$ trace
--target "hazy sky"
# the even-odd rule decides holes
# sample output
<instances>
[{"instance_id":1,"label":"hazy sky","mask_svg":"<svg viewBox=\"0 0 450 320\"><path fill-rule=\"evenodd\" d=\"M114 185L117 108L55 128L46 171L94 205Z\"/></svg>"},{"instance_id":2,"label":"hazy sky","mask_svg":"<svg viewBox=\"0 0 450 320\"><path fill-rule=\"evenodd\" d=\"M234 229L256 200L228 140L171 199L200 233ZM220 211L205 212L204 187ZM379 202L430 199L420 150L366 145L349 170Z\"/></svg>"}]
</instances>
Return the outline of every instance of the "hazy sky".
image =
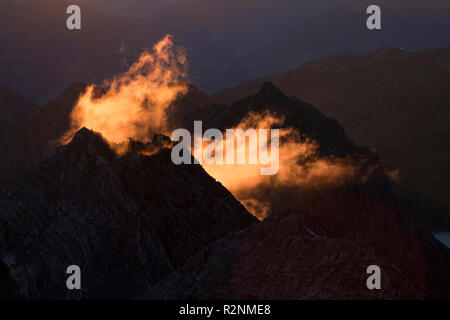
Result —
<instances>
[{"instance_id":1,"label":"hazy sky","mask_svg":"<svg viewBox=\"0 0 450 320\"><path fill-rule=\"evenodd\" d=\"M385 47L400 47L410 51L450 45L450 0L228 0L0 0L27 3L23 8L10 6L8 17L16 16L15 20L0 20L0 34L4 31L3 40L4 49L0 54L0 68L2 60L12 74L0 73L0 80L16 88L24 87L20 71L31 58L20 60L41 53L39 57L43 62L31 64L27 67L39 83L40 66L44 67L47 63L67 81L103 78L108 70L115 70L108 64L112 61L104 58L111 56L123 46L127 49L128 59L135 59L142 49L150 47L167 33L173 34L177 43L187 49L192 81L204 90L211 92L262 76L290 70L304 62L324 58L332 54L349 53L362 53ZM83 15L83 32L69 36L64 33L66 15L64 2L68 4L81 4ZM366 6L376 2L382 9L383 29L376 32L369 32L366 27ZM48 48L55 57L47 62ZM35 84L30 82L28 91L37 90ZM8 62L13 56L18 66ZM30 96L40 94L33 91ZM78 74L86 69L86 74Z\"/></svg>"},{"instance_id":2,"label":"hazy sky","mask_svg":"<svg viewBox=\"0 0 450 320\"><path fill-rule=\"evenodd\" d=\"M237 11L258 7L277 8L295 9L301 17L303 12L304 13L340 5L350 8L360 9L375 3L385 8L402 10L415 9L423 10L430 9L439 9L447 11L450 9L450 0L380 0L376 1L368 0L265 0L150 0L70 0L72 1L64 0L73 3L79 3L89 5L104 12L127 15L150 17L165 10L173 10L180 7L188 13L199 10L199 11L208 10L219 12L218 10Z\"/></svg>"},{"instance_id":3,"label":"hazy sky","mask_svg":"<svg viewBox=\"0 0 450 320\"><path fill-rule=\"evenodd\" d=\"M88 5L101 11L110 13L135 16L148 17L165 10L172 10L175 8L182 8L189 11L201 10L204 8L212 11L226 8L233 11L242 10L258 7L278 7L293 8L297 9L299 14L313 10L339 5L358 9L366 7L371 4L377 4L385 8L394 9L407 10L412 8L424 10L429 9L440 9L446 11L450 10L450 1L446 0L379 0L375 1L371 0L302 0L59 0L72 4L79 4ZM29 0L0 0L0 3L8 1L13 2L23 2ZM44 2L48 0L37 0L40 2Z\"/></svg>"}]
</instances>

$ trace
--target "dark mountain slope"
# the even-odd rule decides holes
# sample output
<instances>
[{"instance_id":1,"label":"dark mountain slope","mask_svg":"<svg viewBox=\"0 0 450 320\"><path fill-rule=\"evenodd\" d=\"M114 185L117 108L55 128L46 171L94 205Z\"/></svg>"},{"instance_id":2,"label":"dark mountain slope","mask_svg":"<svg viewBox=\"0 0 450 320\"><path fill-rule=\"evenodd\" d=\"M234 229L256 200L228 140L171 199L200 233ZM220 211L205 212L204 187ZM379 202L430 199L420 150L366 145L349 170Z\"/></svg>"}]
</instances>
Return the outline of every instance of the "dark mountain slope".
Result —
<instances>
[{"instance_id":1,"label":"dark mountain slope","mask_svg":"<svg viewBox=\"0 0 450 320\"><path fill-rule=\"evenodd\" d=\"M314 107L293 97L288 97L272 84L266 82L260 88L258 93L241 99L230 105L214 105L201 108L196 112L189 114L182 122L186 128L192 128L193 120L203 120L203 130L214 128L226 129L235 127L250 112L262 113L267 111L284 120L278 127L285 128L290 127L300 133L300 139L311 138L319 144L318 153L313 156L331 160L343 159L346 164L350 164L358 170L358 181L353 183L375 184L371 192L374 197L381 199L390 207L394 205L397 211L418 226L427 230L450 229L450 218L446 213L445 206L437 204L421 194L403 187L399 187L389 179L379 157L368 148L359 147L348 138L344 130L337 121L326 116ZM255 188L255 192L250 192L251 198L256 197L257 201L270 202L272 207L284 206L292 200L298 204L297 198L303 200L302 206L308 206L309 199L318 197L310 195L307 185L303 186L299 196L298 190L275 188L271 184L265 188ZM298 207L294 206L288 209L295 209Z\"/></svg>"},{"instance_id":2,"label":"dark mountain slope","mask_svg":"<svg viewBox=\"0 0 450 320\"><path fill-rule=\"evenodd\" d=\"M336 121L325 116L312 106L297 99L288 97L270 83L266 83L260 90L258 94L240 100L230 106L212 105L208 96L191 84L187 95L177 100L171 107L169 111L169 126L174 129L178 127L191 128L194 120L204 120L204 129L211 127L224 129L236 126L249 111L260 112L269 111L285 119L281 127L292 127L302 133L306 137L312 138L318 142L320 155L326 157L339 157L350 160L359 166L362 159L365 163L362 167L361 176L366 176L369 171L380 165L377 156L367 149L356 146L352 141L347 138L343 129ZM80 83L75 83L64 91L53 101L45 105L27 121L2 144L1 149L7 150L0 161L0 176L4 183L12 181L22 174L33 168L50 155L59 144L58 139L69 129L70 123L69 115L80 93L86 88L86 84ZM419 225L428 229L447 228L450 224L445 214L445 210L438 206L432 206L427 199L422 199L418 193L405 194L403 189L400 196L405 204L411 204L402 212L409 216ZM283 197L285 190L280 190L280 195L272 190L265 190L257 194L266 199ZM390 184L385 184L383 188L391 189ZM382 171L378 170L378 174L385 175ZM97 89L100 95L103 89ZM395 192L389 192L389 198Z\"/></svg>"},{"instance_id":3,"label":"dark mountain slope","mask_svg":"<svg viewBox=\"0 0 450 320\"><path fill-rule=\"evenodd\" d=\"M165 137L157 136L148 144L130 141L128 154L118 157L101 137L86 129L79 130L71 144L57 149L55 153L0 193L0 273L5 290L20 290L21 295L30 298L145 298L150 287L149 297L158 299L173 298L421 298L448 298L450 266L448 250L430 236L416 231L401 217L411 214L396 189L385 173L375 154L352 143L338 123L328 118L313 107L294 98L289 98L271 84L265 84L257 95L245 98L229 106L207 106L207 99L201 94L194 95L192 111L199 100L206 102L196 111L186 112L180 122L192 125L193 120L205 120L204 129L211 126L223 129L236 126L249 111L262 112L267 110L284 117L283 127L292 127L315 139L320 146L320 156L348 158L359 165L359 176L347 183L319 188L279 188L274 186L255 190L268 200L274 209L271 216L259 224L232 195L197 165L176 166L172 164L169 149L161 148L170 144ZM84 284L82 292L68 292L65 286L67 265L80 264ZM382 268L382 291L370 291L365 288L366 268L374 263ZM67 102L72 102L78 94L67 94ZM53 133L64 127L60 119ZM412 208L417 199L413 197L409 201ZM70 103L60 107L71 111ZM66 119L68 110L60 114ZM146 157L141 151L153 154Z\"/></svg>"},{"instance_id":4,"label":"dark mountain slope","mask_svg":"<svg viewBox=\"0 0 450 320\"><path fill-rule=\"evenodd\" d=\"M30 100L26 98L4 86L0 84L0 140L4 138L8 134L17 127L19 123L20 123L31 114L37 110L37 106Z\"/></svg>"},{"instance_id":5,"label":"dark mountain slope","mask_svg":"<svg viewBox=\"0 0 450 320\"><path fill-rule=\"evenodd\" d=\"M0 193L0 258L8 268L9 282L13 279L20 289L22 296L28 298L140 298L144 290L150 284L161 279L206 245L228 234L246 228L256 221L230 193L210 177L198 166L174 166L170 159L170 150L163 148L151 156L143 156L135 150L151 147L132 143L130 150L125 156L118 157L100 136L86 129L81 129L69 145L57 149L56 153ZM80 265L82 272L83 290L76 292L68 291L65 283L67 267L73 264Z\"/></svg>"},{"instance_id":6,"label":"dark mountain slope","mask_svg":"<svg viewBox=\"0 0 450 320\"><path fill-rule=\"evenodd\" d=\"M416 232L398 218L391 209L361 194L344 192L339 195L333 192L323 194L322 201L318 202L313 212L306 214L301 210L280 212L271 216L262 223L218 241L204 249L174 273L150 289L149 295L151 299L430 299L450 299L450 250L429 235ZM366 288L367 267L375 264L381 268L381 290L370 290Z\"/></svg>"},{"instance_id":7,"label":"dark mountain slope","mask_svg":"<svg viewBox=\"0 0 450 320\"><path fill-rule=\"evenodd\" d=\"M279 127L284 128L290 127L298 130L301 134L317 141L320 146L320 151L329 155L346 156L353 153L362 153L369 154L368 150L358 147L346 136L344 131L337 121L327 117L316 108L294 97L288 97L270 82L266 82L260 88L258 93L241 99L229 105L214 105L201 108L184 119L184 125L189 128L192 127L194 120L203 120L203 128L218 128L223 130L237 126L246 115L251 112L261 114L267 111L283 120Z\"/></svg>"},{"instance_id":8,"label":"dark mountain slope","mask_svg":"<svg viewBox=\"0 0 450 320\"><path fill-rule=\"evenodd\" d=\"M70 113L77 100L80 93L86 89L86 84L80 83L74 83L60 94L57 98L41 107L27 118L22 120L19 127L8 135L4 140L0 142L0 149L5 151L3 156L0 160L0 181L7 182L17 177L36 166L40 162L47 158L59 145L58 139L70 128Z\"/></svg>"},{"instance_id":9,"label":"dark mountain slope","mask_svg":"<svg viewBox=\"0 0 450 320\"><path fill-rule=\"evenodd\" d=\"M356 143L376 148L389 169L400 169L400 176L406 184L417 189L431 197L449 205L450 175L447 165L450 161L449 145L450 93L450 47L414 52L409 52L399 49L387 48L361 55L336 55L324 60L306 63L292 71L247 83L239 87L222 91L212 96L216 102L227 103L252 94L258 91L261 84L266 81L271 81L289 95L294 95L312 104L327 115L337 119L349 135Z\"/></svg>"},{"instance_id":10,"label":"dark mountain slope","mask_svg":"<svg viewBox=\"0 0 450 320\"><path fill-rule=\"evenodd\" d=\"M349 158L361 169L357 178L342 185L332 185L310 190L307 185L299 188L280 188L274 185L264 188L255 187L261 198L269 201L272 209L271 215L260 224L222 240L204 249L179 270L150 289L150 298L167 299L387 299L411 299L448 298L450 286L450 251L430 235L416 230L408 221L429 229L430 221L445 228L450 226L448 218L442 208L435 208L418 193L413 194L391 182L387 176L377 156L367 149L358 147L348 138L337 122L328 118L313 107L294 98L289 98L271 84L265 83L257 94L242 99L228 106L218 105L201 110L189 119L204 119L204 129L209 127L226 128L235 126L249 111L263 112L267 110L286 117L282 126L292 127L313 138L320 144L320 154L324 157L336 156ZM367 267L374 264L380 266L382 271L382 291L371 291L366 288Z\"/></svg>"},{"instance_id":11,"label":"dark mountain slope","mask_svg":"<svg viewBox=\"0 0 450 320\"><path fill-rule=\"evenodd\" d=\"M213 104L213 100L205 93L194 85L189 82L187 94L180 97L174 101L171 105L168 110L168 114L167 119L169 130L174 130L177 128L185 128L192 124L186 122L191 120L193 115L198 115L198 110L204 110L208 108Z\"/></svg>"},{"instance_id":12,"label":"dark mountain slope","mask_svg":"<svg viewBox=\"0 0 450 320\"><path fill-rule=\"evenodd\" d=\"M7 150L0 160L0 182L6 183L13 180L34 167L53 153L60 144L60 140L69 129L71 124L70 115L77 101L80 94L84 92L88 85L86 83L76 82L64 90L53 100L44 105L25 120L23 120L18 128L6 137L4 141L0 141L0 150ZM187 94L176 101L171 107L169 111L171 115L168 119L169 125L175 128L179 122L176 120L181 118L186 114L200 107L211 103L209 97L204 93L193 85L189 85L189 89ZM95 94L100 95L104 92L104 89L97 86Z\"/></svg>"}]
</instances>

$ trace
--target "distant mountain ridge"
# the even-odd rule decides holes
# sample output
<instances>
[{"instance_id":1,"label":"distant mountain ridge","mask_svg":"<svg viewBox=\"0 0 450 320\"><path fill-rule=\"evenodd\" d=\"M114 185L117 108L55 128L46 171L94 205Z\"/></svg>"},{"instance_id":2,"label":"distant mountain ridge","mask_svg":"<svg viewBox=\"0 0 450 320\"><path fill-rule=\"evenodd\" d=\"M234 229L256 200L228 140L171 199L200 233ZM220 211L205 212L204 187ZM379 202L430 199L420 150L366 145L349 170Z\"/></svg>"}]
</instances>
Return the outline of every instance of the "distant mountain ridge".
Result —
<instances>
[{"instance_id":1,"label":"distant mountain ridge","mask_svg":"<svg viewBox=\"0 0 450 320\"><path fill-rule=\"evenodd\" d=\"M12 131L16 129L19 124L26 118L38 109L37 105L29 99L25 98L20 94L0 84L0 140L4 138L8 134Z\"/></svg>"},{"instance_id":2,"label":"distant mountain ridge","mask_svg":"<svg viewBox=\"0 0 450 320\"><path fill-rule=\"evenodd\" d=\"M20 91L40 104L44 103L75 81L94 82L101 85L102 80L127 69L127 65L136 60L144 48L148 48L169 33L174 35L175 43L187 49L191 80L196 85L209 93L261 76L290 70L300 63L323 58L331 54L349 52L360 53L382 47L393 45L415 50L446 45L450 23L448 17L448 3L444 0L429 0L424 3L405 1L377 1L389 14L383 14L383 29L375 33L365 29L366 3L359 1L327 0L322 1L300 0L286 0L279 2L268 0L233 0L228 2L200 0L166 1L142 1L131 0L126 2L97 0L102 4L96 7L91 0L80 1L82 9L82 32L70 32L65 25L67 2L60 0L23 0L19 1L0 1L0 36L3 50L0 54L0 82L13 89ZM119 7L140 12L136 16L130 15L125 17ZM112 11L98 9L109 6L117 8ZM160 12L160 7L170 7L168 12Z\"/></svg>"},{"instance_id":3,"label":"distant mountain ridge","mask_svg":"<svg viewBox=\"0 0 450 320\"><path fill-rule=\"evenodd\" d=\"M25 154L18 149L17 154L27 160L0 192L0 297L42 299L226 299L448 299L450 292L450 251L430 235L416 229L410 222L412 214L419 213L419 219L434 214L417 196L407 194L388 178L376 154L353 143L338 122L327 117L313 106L285 94L271 83L265 83L257 94L246 97L230 105L210 105L209 98L194 87L170 108L181 117L173 126L192 124L193 119L204 121L204 129L212 125L220 129L236 126L249 111L260 113L267 110L285 118L280 127L293 127L318 142L321 157L346 157L360 165L357 177L339 184L313 188L270 185L262 189L254 189L275 208L264 222L258 222L232 194L197 165L174 165L171 160L170 141L162 135L154 136L147 144L130 140L126 154L119 157L100 135L83 127L68 145L58 146L51 143L67 128L70 111L86 84L79 83L73 85L31 118L30 127L24 126L16 138L8 141L24 146ZM83 269L83 291L68 291L65 285L65 267L76 263ZM365 285L367 277L366 267L373 264L381 266L383 291L369 291ZM27 144L34 153L27 153Z\"/></svg>"},{"instance_id":4,"label":"distant mountain ridge","mask_svg":"<svg viewBox=\"0 0 450 320\"><path fill-rule=\"evenodd\" d=\"M294 128L305 136L313 139L318 143L320 156L326 157L335 157L345 159L354 163L363 170L360 175L365 176L375 167L383 181L388 179L381 166L378 156L367 148L360 147L352 142L346 135L343 128L334 120L325 116L316 108L295 98L288 97L271 83L265 83L256 95L243 98L228 106L213 104L211 98L193 85L189 85L189 89L187 94L174 102L169 109L168 125L173 129L180 128L192 128L194 120L203 120L205 131L208 127L222 129L233 128L250 112L260 113L268 111L284 119L280 126ZM60 144L59 139L70 127L70 114L80 94L85 90L87 85L83 83L75 83L60 94L56 99L46 104L31 116L14 132L0 144L1 150L8 150L0 160L0 180L4 186L35 167L53 153ZM415 223L428 230L450 230L450 221L444 208L431 204L429 200L417 193L393 189L389 184L385 184L377 189L389 188L389 198L396 192L395 198L401 198L404 205L402 211L405 216L409 216ZM256 194L264 200L280 198L284 196L274 194L268 195L274 191L266 190ZM101 88L97 88L100 94Z\"/></svg>"},{"instance_id":5,"label":"distant mountain ridge","mask_svg":"<svg viewBox=\"0 0 450 320\"><path fill-rule=\"evenodd\" d=\"M8 150L0 160L0 181L10 181L36 166L41 161L47 158L56 148L59 144L58 140L70 127L70 113L80 94L86 89L87 85L83 83L74 83L63 91L56 99L37 109L26 117L22 118L17 127L7 135L3 141L0 141L0 149L4 150Z\"/></svg>"},{"instance_id":6,"label":"distant mountain ridge","mask_svg":"<svg viewBox=\"0 0 450 320\"><path fill-rule=\"evenodd\" d=\"M185 127L190 128L195 120L203 120L203 124L205 128L218 128L223 130L237 126L242 119L249 113L253 112L257 114L268 112L284 120L278 127L283 128L293 128L297 129L306 136L318 142L320 150L329 155L334 154L342 157L354 153L369 153L369 151L354 144L346 135L343 129L337 121L326 116L313 106L294 97L289 97L285 94L273 84L269 82L264 82L255 93L238 99L229 105L217 104L199 108L186 116L183 120Z\"/></svg>"},{"instance_id":7,"label":"distant mountain ridge","mask_svg":"<svg viewBox=\"0 0 450 320\"><path fill-rule=\"evenodd\" d=\"M375 148L389 169L400 169L400 177L404 183L449 206L450 174L449 168L450 158L449 148L450 134L450 47L443 48L412 52L396 48L385 48L361 55L336 55L323 60L306 63L289 72L254 80L237 87L221 91L211 96L218 103L229 103L257 92L262 83L271 81L288 95L295 96L312 104L325 114L338 120L345 129L349 137L358 144Z\"/></svg>"},{"instance_id":8,"label":"distant mountain ridge","mask_svg":"<svg viewBox=\"0 0 450 320\"><path fill-rule=\"evenodd\" d=\"M0 160L0 181L4 183L13 180L34 167L53 153L60 144L60 139L68 132L71 127L71 120L70 115L79 97L88 87L87 83L79 82L75 82L65 89L54 99L33 111L25 117L21 117L17 124L17 128L6 135L4 141L0 141L0 150L8 150ZM168 118L168 125L174 128L179 124L177 119L182 119L185 115L193 110L212 103L211 99L198 88L190 84L188 87L188 94L174 102L170 107L169 112L174 115ZM101 87L95 87L96 94L101 95L105 90ZM20 106L14 106L16 109Z\"/></svg>"}]
</instances>

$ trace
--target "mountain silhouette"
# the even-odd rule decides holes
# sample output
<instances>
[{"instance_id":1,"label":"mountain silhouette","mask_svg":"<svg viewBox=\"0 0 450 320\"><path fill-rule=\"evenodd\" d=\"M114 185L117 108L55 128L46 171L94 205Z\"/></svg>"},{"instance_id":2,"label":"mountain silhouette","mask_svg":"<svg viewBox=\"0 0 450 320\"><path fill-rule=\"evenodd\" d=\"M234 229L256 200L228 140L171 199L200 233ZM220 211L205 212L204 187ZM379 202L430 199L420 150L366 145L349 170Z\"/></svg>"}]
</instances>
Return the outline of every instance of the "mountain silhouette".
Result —
<instances>
[{"instance_id":1,"label":"mountain silhouette","mask_svg":"<svg viewBox=\"0 0 450 320\"><path fill-rule=\"evenodd\" d=\"M413 231L401 221L396 219L392 211L360 195L347 195L347 202L331 197L316 206L316 215L306 214L300 211L288 211L274 215L242 232L228 236L205 248L183 266L149 290L148 298L176 300L185 299L201 300L234 299L268 300L343 299L448 299L450 292L450 250L429 235ZM372 265L380 266L382 276L381 290L369 290L366 285L367 268Z\"/></svg>"},{"instance_id":2,"label":"mountain silhouette","mask_svg":"<svg viewBox=\"0 0 450 320\"><path fill-rule=\"evenodd\" d=\"M218 128L222 130L235 127L250 112L263 113L267 111L284 120L276 127L283 128L292 128L301 134L299 142L305 137L313 139L318 145L317 156L334 161L341 159L358 169L358 177L365 177L363 184L372 195L385 202L389 207L394 202L399 202L395 211L402 215L419 227L428 230L440 229L445 230L450 230L450 222L446 207L436 203L420 193L399 185L388 178L385 167L378 154L366 147L360 147L347 137L346 132L336 120L328 117L310 104L301 101L295 97L289 97L270 82L265 82L260 87L257 93L243 98L229 105L217 104L201 108L195 112L190 113L182 122L188 128L192 128L193 120L203 120L203 129L212 128ZM287 192L283 188L278 191L271 186L269 190L263 189L252 192L252 196L260 200L272 202L271 207L290 209L298 207L298 198L305 200L302 205L309 206L310 199L317 199L317 195L301 196L294 190ZM316 193L310 190L302 190L302 195L311 192ZM315 200L310 205L314 206ZM362 181L357 181L357 185Z\"/></svg>"},{"instance_id":3,"label":"mountain silhouette","mask_svg":"<svg viewBox=\"0 0 450 320\"><path fill-rule=\"evenodd\" d=\"M65 89L53 100L34 110L25 116L21 117L17 119L17 128L8 133L3 142L0 138L0 150L8 150L0 160L0 182L6 183L13 180L34 167L53 153L61 143L60 141L71 128L71 120L70 115L79 97L87 88L88 84L81 82L75 82ZM179 125L179 119L181 119L187 114L202 106L208 105L212 103L210 97L193 85L189 83L187 94L176 100L169 108L168 126L174 129ZM96 86L93 94L100 96L105 92L104 88ZM14 108L20 108L20 102L14 104Z\"/></svg>"},{"instance_id":4,"label":"mountain silhouette","mask_svg":"<svg viewBox=\"0 0 450 320\"><path fill-rule=\"evenodd\" d=\"M194 120L202 120L204 131L208 128L218 128L223 130L234 127L250 112L260 113L268 111L284 120L277 126L283 128L293 128L301 134L300 138L311 138L318 143L318 156L335 159L344 159L359 168L359 176L368 178L367 183L373 180L376 187L374 192L381 198L386 198L391 203L393 198L402 202L401 213L420 227L429 230L450 230L450 223L445 207L436 204L417 192L398 187L390 182L386 175L379 157L367 148L359 147L348 138L344 130L337 121L326 116L314 107L293 97L289 97L271 83L265 82L257 93L239 100L229 105L213 104L210 97L191 84L186 95L179 98L169 107L168 125L171 130L179 127L192 129ZM60 94L56 99L46 104L28 118L0 144L2 150L8 150L0 160L0 179L4 186L37 165L51 155L60 144L59 140L70 127L70 114L79 96L88 86L83 83L74 83ZM292 192L277 191L272 190L258 190L252 193L259 198L272 199L278 203ZM104 89L97 87L95 92L100 95ZM286 207L288 200L282 207Z\"/></svg>"},{"instance_id":5,"label":"mountain silhouette","mask_svg":"<svg viewBox=\"0 0 450 320\"><path fill-rule=\"evenodd\" d=\"M328 155L333 154L340 156L344 156L354 153L364 153L368 154L367 150L356 145L347 137L343 129L337 121L331 118L327 117L316 108L309 104L299 100L294 97L289 97L285 94L273 84L269 82L265 82L260 87L257 93L240 99L229 105L218 104L201 108L196 112L191 113L188 119L184 119L184 126L192 126L193 120L203 120L203 126L206 128L218 128L223 130L227 128L232 128L238 125L241 120L250 112L259 113L268 112L284 120L278 127L283 128L291 127L299 130L301 133L318 142L320 150Z\"/></svg>"},{"instance_id":6,"label":"mountain silhouette","mask_svg":"<svg viewBox=\"0 0 450 320\"><path fill-rule=\"evenodd\" d=\"M52 142L69 127L69 115L78 96L87 86L77 82L26 121L15 139L9 140L25 147L14 149L27 162L0 190L0 272L2 297L44 299L100 299L106 298L199 299L316 299L320 298L387 299L425 299L449 297L450 252L447 247L416 227L425 216L437 218L437 214L421 198L409 193L389 179L379 158L375 153L352 142L337 121L327 117L316 108L284 93L271 83L264 83L257 93L227 105L210 104L209 97L191 85L187 95L171 105L171 112L181 119L171 120L171 126L185 125L189 129L194 120L204 120L204 129L211 127L222 129L236 127L249 112L261 114L267 111L283 119L280 128L293 128L302 133L297 139L313 138L319 146L317 157L330 160L345 159L357 169L355 177L337 184L294 187L274 185L255 186L249 192L258 200L267 202L271 208L270 216L259 223L232 194L197 165L174 165L171 160L171 140L161 135L155 135L146 143L130 140L124 155L119 156L99 134L84 128L77 132L70 143L62 147ZM83 270L83 291L67 291L65 268L74 264ZM367 268L375 264L382 269L382 291L371 291L366 288ZM30 141L35 151L31 157L23 141Z\"/></svg>"},{"instance_id":7,"label":"mountain silhouette","mask_svg":"<svg viewBox=\"0 0 450 320\"><path fill-rule=\"evenodd\" d=\"M2 272L2 289L11 282L16 284L15 289L24 298L39 299L84 298L141 298L150 284L162 279L206 245L233 232L244 229L257 221L229 192L213 179L199 166L176 166L171 162L169 149L161 148L150 156L145 156L131 146L125 156L118 157L98 133L82 128L68 145L58 148L54 154L0 193L0 249L1 259L9 272ZM74 264L80 266L83 273L83 290L74 293L67 290L64 277L66 268Z\"/></svg>"},{"instance_id":8,"label":"mountain silhouette","mask_svg":"<svg viewBox=\"0 0 450 320\"><path fill-rule=\"evenodd\" d=\"M449 120L450 47L414 52L410 52L396 48L386 48L360 55L335 55L323 60L306 63L291 71L273 76L254 80L240 86L216 93L211 97L218 103L228 103L256 93L264 82L271 81L289 95L293 95L311 103L326 115L336 119L345 129L349 137L358 144L376 149L388 169L393 170L399 169L399 175L403 184L424 194L433 201L439 201L449 206L450 174L449 168L450 156L448 145L450 141Z\"/></svg>"},{"instance_id":9,"label":"mountain silhouette","mask_svg":"<svg viewBox=\"0 0 450 320\"><path fill-rule=\"evenodd\" d=\"M0 84L0 140L4 138L8 134L12 131L26 118L31 114L37 110L37 106L30 100L24 97L18 93Z\"/></svg>"},{"instance_id":10,"label":"mountain silhouette","mask_svg":"<svg viewBox=\"0 0 450 320\"><path fill-rule=\"evenodd\" d=\"M10 132L0 143L0 150L8 150L0 160L0 180L5 183L14 179L29 170L33 168L40 162L47 158L56 148L59 144L59 140L70 127L70 114L80 94L86 89L87 85L83 83L74 83L66 89L54 100L38 108L26 117L21 118L16 128ZM15 108L19 108L16 104Z\"/></svg>"}]
</instances>

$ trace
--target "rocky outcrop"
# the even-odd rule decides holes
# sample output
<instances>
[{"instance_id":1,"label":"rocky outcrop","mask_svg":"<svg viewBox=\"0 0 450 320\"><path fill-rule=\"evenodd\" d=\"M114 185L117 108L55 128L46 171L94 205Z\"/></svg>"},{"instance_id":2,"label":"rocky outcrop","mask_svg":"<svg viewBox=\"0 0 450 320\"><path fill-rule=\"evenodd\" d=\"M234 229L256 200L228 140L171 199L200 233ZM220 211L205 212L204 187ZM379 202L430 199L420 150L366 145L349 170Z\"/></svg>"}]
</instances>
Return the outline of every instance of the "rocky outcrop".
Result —
<instances>
[{"instance_id":1,"label":"rocky outcrop","mask_svg":"<svg viewBox=\"0 0 450 320\"><path fill-rule=\"evenodd\" d=\"M136 144L124 156L118 156L100 136L86 129L81 129L70 144L59 149L53 155L0 193L0 255L2 264L8 268L7 278L17 284L22 297L34 299L89 298L139 298L149 285L166 276L205 246L226 235L246 228L256 221L230 193L212 178L199 166L176 166L170 161L170 149L162 148L148 156L136 151ZM83 291L69 291L66 287L66 268L70 265L79 265L82 271Z\"/></svg>"},{"instance_id":2,"label":"rocky outcrop","mask_svg":"<svg viewBox=\"0 0 450 320\"><path fill-rule=\"evenodd\" d=\"M325 155L333 155L341 157L357 153L368 155L369 151L354 144L346 135L344 130L337 121L326 116L313 106L294 97L288 97L280 90L270 82L267 82L262 85L257 93L238 100L230 105L211 105L201 108L183 118L183 124L185 128L192 128L194 120L203 120L203 129L212 128L218 128L223 130L236 127L250 112L260 114L268 112L282 120L277 126L277 128L292 128L298 130L302 137L307 137L317 142L319 146L319 151Z\"/></svg>"},{"instance_id":3,"label":"rocky outcrop","mask_svg":"<svg viewBox=\"0 0 450 320\"><path fill-rule=\"evenodd\" d=\"M283 211L271 216L259 224L218 241L204 249L174 273L150 289L148 298L155 299L316 299L450 299L450 250L429 235L416 231L406 224L389 208L360 194L339 193L333 192L324 192L322 199L309 214L301 211ZM381 268L381 290L369 290L365 284L369 276L366 271L372 264Z\"/></svg>"},{"instance_id":4,"label":"rocky outcrop","mask_svg":"<svg viewBox=\"0 0 450 320\"><path fill-rule=\"evenodd\" d=\"M388 178L376 154L353 143L335 120L328 118L311 105L285 95L272 84L266 83L256 95L245 98L229 106L208 106L206 97L191 87L192 96L182 100L171 110L181 118L172 124L191 126L194 120L204 120L203 128L214 127L222 129L234 127L250 112L271 112L283 118L282 127L294 128L319 144L318 157L347 159L359 169L355 178L335 185L282 187L270 185L252 190L269 203L272 209L270 217L260 223L222 186L197 165L173 165L170 155L171 142L166 136L156 135L146 143L131 140L121 145L110 145L98 134L86 129L80 130L69 145L60 147L48 158L53 146L41 154L40 162L34 163L23 152L29 171L0 192L0 297L39 299L102 299L110 298L193 299L380 299L414 299L449 298L450 270L449 250L429 235L416 230L403 217L410 216L415 207L423 214L428 206L418 206L415 195L407 195ZM85 85L79 84L61 96L61 102L46 110L40 117L63 105L54 127L44 128L45 123L37 125L36 138L23 145L41 148L63 129L77 94ZM82 291L69 291L66 287L66 268L73 264L81 266ZM382 290L367 290L368 265L379 265L382 273ZM192 107L189 112L182 111L183 102ZM125 152L119 156L113 149L118 147ZM205 102L195 110L198 101Z\"/></svg>"},{"instance_id":5,"label":"rocky outcrop","mask_svg":"<svg viewBox=\"0 0 450 320\"><path fill-rule=\"evenodd\" d=\"M235 88L224 90L211 96L218 103L230 103L257 93L264 82L271 81L286 94L298 97L312 104L325 114L338 120L345 129L348 136L358 144L376 148L378 153L390 170L399 169L399 176L407 187L423 193L432 200L441 202L448 207L438 210L444 214L432 214L428 212L417 219L426 229L438 231L450 230L450 172L448 164L450 160L450 112L450 47L411 52L397 48L385 48L364 54L333 55L326 59L305 63L288 72L248 82Z\"/></svg>"},{"instance_id":6,"label":"rocky outcrop","mask_svg":"<svg viewBox=\"0 0 450 320\"><path fill-rule=\"evenodd\" d=\"M0 140L0 150L6 150L0 160L0 186L9 183L28 171L34 168L42 161L49 157L61 144L61 140L70 140L71 136L66 136L71 126L71 122L70 115L79 97L86 89L88 84L80 82L76 82L71 85L60 93L55 99L47 103L27 117L18 118L18 127L6 135L4 141ZM167 121L168 128L174 129L179 126L179 119L199 108L210 104L211 102L208 96L200 90L191 84L188 84L188 92L175 100L168 110ZM105 89L97 86L94 93L97 97L105 93ZM14 107L19 108L16 104Z\"/></svg>"}]
</instances>

